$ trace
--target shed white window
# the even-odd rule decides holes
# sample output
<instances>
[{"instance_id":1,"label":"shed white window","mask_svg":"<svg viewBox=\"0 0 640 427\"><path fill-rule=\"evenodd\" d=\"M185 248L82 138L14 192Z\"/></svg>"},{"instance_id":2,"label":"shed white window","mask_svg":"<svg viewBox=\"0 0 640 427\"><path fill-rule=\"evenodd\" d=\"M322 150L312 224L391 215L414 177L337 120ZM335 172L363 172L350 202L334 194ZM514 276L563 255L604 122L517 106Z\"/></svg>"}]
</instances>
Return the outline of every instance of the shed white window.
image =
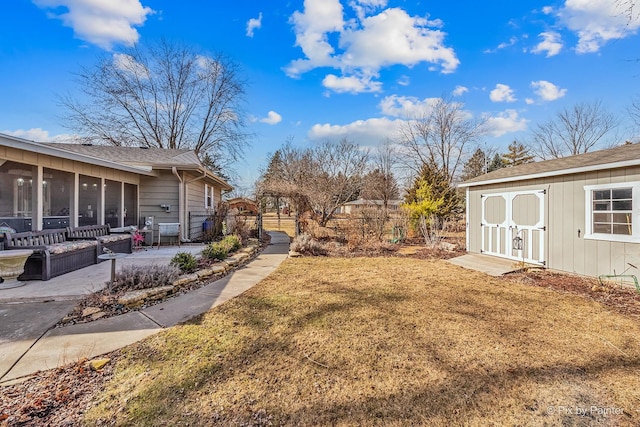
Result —
<instances>
[{"instance_id":1,"label":"shed white window","mask_svg":"<svg viewBox=\"0 0 640 427\"><path fill-rule=\"evenodd\" d=\"M586 226L585 238L590 239L627 242L640 241L640 182L628 183L613 184L590 186L585 186L586 214L585 222Z\"/></svg>"}]
</instances>

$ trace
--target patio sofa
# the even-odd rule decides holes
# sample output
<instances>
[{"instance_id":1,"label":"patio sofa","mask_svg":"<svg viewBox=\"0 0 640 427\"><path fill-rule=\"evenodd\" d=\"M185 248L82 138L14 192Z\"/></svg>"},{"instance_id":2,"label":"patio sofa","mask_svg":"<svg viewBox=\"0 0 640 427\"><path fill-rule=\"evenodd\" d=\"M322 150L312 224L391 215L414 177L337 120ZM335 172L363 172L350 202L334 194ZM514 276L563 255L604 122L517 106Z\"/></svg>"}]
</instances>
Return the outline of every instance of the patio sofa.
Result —
<instances>
[{"instance_id":1,"label":"patio sofa","mask_svg":"<svg viewBox=\"0 0 640 427\"><path fill-rule=\"evenodd\" d=\"M67 229L53 229L49 230L21 232L17 233L5 233L4 250L21 249L31 249L35 252L26 260L24 273L17 279L22 280L41 280L45 281L57 276L91 265L96 264L98 243L96 240L67 240Z\"/></svg>"},{"instance_id":2,"label":"patio sofa","mask_svg":"<svg viewBox=\"0 0 640 427\"><path fill-rule=\"evenodd\" d=\"M103 253L105 248L113 252L122 253L132 253L133 243L133 239L131 233L112 233L109 225L87 225L89 226L71 227L67 227L66 231L68 240L72 241L93 240L97 242L97 257ZM96 264L104 260L96 259Z\"/></svg>"}]
</instances>

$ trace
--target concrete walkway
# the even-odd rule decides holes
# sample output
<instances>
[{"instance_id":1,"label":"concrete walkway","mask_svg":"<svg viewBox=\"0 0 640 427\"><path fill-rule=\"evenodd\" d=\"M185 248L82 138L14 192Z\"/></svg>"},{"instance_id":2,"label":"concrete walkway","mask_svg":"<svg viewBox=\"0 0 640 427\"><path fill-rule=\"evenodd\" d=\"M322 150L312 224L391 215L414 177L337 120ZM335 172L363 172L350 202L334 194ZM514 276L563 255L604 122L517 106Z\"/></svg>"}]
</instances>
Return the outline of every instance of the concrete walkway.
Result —
<instances>
[{"instance_id":1,"label":"concrete walkway","mask_svg":"<svg viewBox=\"0 0 640 427\"><path fill-rule=\"evenodd\" d=\"M0 383L6 383L32 374L39 370L51 369L86 358L91 358L129 345L169 327L188 320L242 293L256 284L276 269L288 254L289 238L285 233L272 231L270 245L251 262L223 278L191 292L139 311L83 324L51 329L59 320L71 310L82 296L104 287L110 271L110 262L105 262L43 282L31 282L23 287L0 291ZM131 264L167 263L178 249L160 248L134 254L122 260L122 265ZM184 246L180 249L199 253L203 246Z\"/></svg>"}]
</instances>

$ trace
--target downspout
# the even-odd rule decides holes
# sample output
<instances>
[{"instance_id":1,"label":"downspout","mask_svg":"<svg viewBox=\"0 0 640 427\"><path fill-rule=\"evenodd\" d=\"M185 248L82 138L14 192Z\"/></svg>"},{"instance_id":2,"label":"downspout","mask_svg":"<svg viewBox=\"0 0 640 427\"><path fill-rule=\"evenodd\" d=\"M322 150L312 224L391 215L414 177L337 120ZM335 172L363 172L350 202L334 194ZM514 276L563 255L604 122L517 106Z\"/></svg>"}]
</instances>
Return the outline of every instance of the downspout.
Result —
<instances>
[{"instance_id":1,"label":"downspout","mask_svg":"<svg viewBox=\"0 0 640 427\"><path fill-rule=\"evenodd\" d=\"M184 185L183 181L178 172L175 166L171 168L174 177L175 175L179 182L179 222L181 225L181 234L180 239L183 240L184 233L185 231L183 226L184 222Z\"/></svg>"}]
</instances>

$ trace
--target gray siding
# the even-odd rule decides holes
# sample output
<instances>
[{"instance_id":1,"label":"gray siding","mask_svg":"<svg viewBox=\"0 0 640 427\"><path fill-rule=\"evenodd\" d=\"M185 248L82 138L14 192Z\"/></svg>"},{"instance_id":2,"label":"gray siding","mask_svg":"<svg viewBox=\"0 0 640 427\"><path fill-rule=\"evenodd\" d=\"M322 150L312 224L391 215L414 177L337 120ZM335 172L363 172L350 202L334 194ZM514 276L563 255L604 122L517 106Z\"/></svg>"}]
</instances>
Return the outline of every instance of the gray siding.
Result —
<instances>
[{"instance_id":1,"label":"gray siding","mask_svg":"<svg viewBox=\"0 0 640 427\"><path fill-rule=\"evenodd\" d=\"M640 181L640 166L615 170L594 172L509 183L470 187L468 203L469 215L468 222L469 252L479 253L481 249L481 195L501 192L546 189L546 233L545 248L547 265L550 269L592 276L603 274L621 273L629 267L628 262L640 268L640 243L614 242L598 240L584 239L585 227L585 185L594 185ZM640 276L640 270L631 267L627 273ZM522 213L522 220L529 220L528 214Z\"/></svg>"},{"instance_id":2,"label":"gray siding","mask_svg":"<svg viewBox=\"0 0 640 427\"><path fill-rule=\"evenodd\" d=\"M169 171L163 171L156 177L141 177L140 188L140 213L141 217L154 216L155 229L159 222L179 222L179 183L176 177ZM160 206L166 204L171 205L171 211L168 213Z\"/></svg>"}]
</instances>

